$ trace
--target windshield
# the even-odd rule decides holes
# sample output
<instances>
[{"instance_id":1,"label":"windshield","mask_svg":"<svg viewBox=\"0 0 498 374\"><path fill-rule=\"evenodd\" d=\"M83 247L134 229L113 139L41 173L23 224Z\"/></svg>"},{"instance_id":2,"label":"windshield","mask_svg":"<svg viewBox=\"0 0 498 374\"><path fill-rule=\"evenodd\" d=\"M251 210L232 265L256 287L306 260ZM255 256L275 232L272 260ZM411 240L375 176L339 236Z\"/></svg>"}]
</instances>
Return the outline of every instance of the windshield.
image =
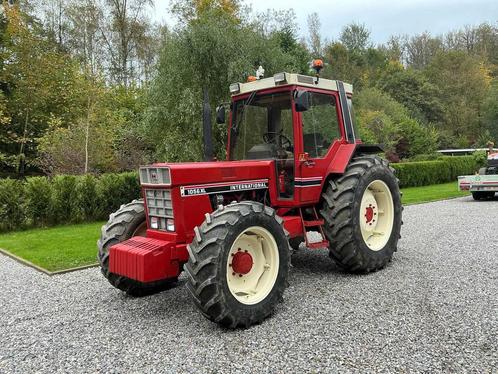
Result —
<instances>
[{"instance_id":1,"label":"windshield","mask_svg":"<svg viewBox=\"0 0 498 374\"><path fill-rule=\"evenodd\" d=\"M230 141L230 160L264 159L281 158L287 158L287 154L293 152L292 110L291 107L291 92L288 91L284 93L280 93L263 95L252 95L247 99L236 101L233 107L233 117Z\"/></svg>"}]
</instances>

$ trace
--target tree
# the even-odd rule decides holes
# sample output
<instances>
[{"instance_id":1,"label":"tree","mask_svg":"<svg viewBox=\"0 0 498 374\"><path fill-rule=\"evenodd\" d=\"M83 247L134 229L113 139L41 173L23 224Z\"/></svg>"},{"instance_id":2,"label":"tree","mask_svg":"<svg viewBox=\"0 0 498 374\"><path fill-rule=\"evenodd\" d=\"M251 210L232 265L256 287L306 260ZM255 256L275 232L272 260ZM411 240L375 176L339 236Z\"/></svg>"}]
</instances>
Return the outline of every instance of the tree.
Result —
<instances>
[{"instance_id":1,"label":"tree","mask_svg":"<svg viewBox=\"0 0 498 374\"><path fill-rule=\"evenodd\" d=\"M70 4L67 10L67 33L66 37L68 38L66 45L70 53L80 61L86 74L96 77L104 71L106 51L104 47L104 40L99 31L103 22L103 9L94 2L87 0Z\"/></svg>"},{"instance_id":2,"label":"tree","mask_svg":"<svg viewBox=\"0 0 498 374\"><path fill-rule=\"evenodd\" d=\"M443 104L443 119L441 125L444 130L455 137L457 143L461 143L458 138L468 145L473 143L483 129L482 112L482 104L488 93L491 81L490 72L484 61L476 56L472 56L460 51L439 52L427 68L425 74L429 80L438 87L440 94L440 100Z\"/></svg>"},{"instance_id":3,"label":"tree","mask_svg":"<svg viewBox=\"0 0 498 374\"><path fill-rule=\"evenodd\" d=\"M406 42L406 36L394 35L390 37L385 45L381 45L377 48L385 53L384 54L392 61L400 64L404 63L406 58L405 56L406 52L405 48Z\"/></svg>"},{"instance_id":4,"label":"tree","mask_svg":"<svg viewBox=\"0 0 498 374\"><path fill-rule=\"evenodd\" d=\"M370 32L364 24L351 23L343 28L340 35L339 39L344 46L350 51L358 52L363 51L370 47L371 47L370 36Z\"/></svg>"},{"instance_id":5,"label":"tree","mask_svg":"<svg viewBox=\"0 0 498 374\"><path fill-rule=\"evenodd\" d=\"M17 168L18 173L23 175L27 165L32 165L36 159L36 151L37 139L42 136L47 127L51 115L59 118L65 123L70 123L74 117L79 114L77 110L80 98L74 94L74 82L77 75L77 67L68 56L58 51L56 46L46 39L39 23L35 21L15 6L4 5L7 22L4 36L5 40L3 55L5 63L0 74L0 81L4 82L7 111L10 115L10 121L8 125L2 127L3 137L3 142L0 146L0 152L9 155L11 161L8 166Z\"/></svg>"},{"instance_id":6,"label":"tree","mask_svg":"<svg viewBox=\"0 0 498 374\"><path fill-rule=\"evenodd\" d=\"M491 140L496 144L498 144L498 82L495 80L492 85L486 98L483 104L483 121L487 131L489 132L489 137L488 141Z\"/></svg>"},{"instance_id":7,"label":"tree","mask_svg":"<svg viewBox=\"0 0 498 374\"><path fill-rule=\"evenodd\" d=\"M63 49L65 46L68 30L68 26L66 14L68 6L68 0L42 0L38 5L38 9L43 15L43 23L51 39L58 44L59 48Z\"/></svg>"},{"instance_id":8,"label":"tree","mask_svg":"<svg viewBox=\"0 0 498 374\"><path fill-rule=\"evenodd\" d=\"M405 45L407 56L407 64L416 69L422 69L428 66L437 53L442 50L443 44L441 38L438 37L434 38L428 33L426 32L409 38Z\"/></svg>"},{"instance_id":9,"label":"tree","mask_svg":"<svg viewBox=\"0 0 498 374\"><path fill-rule=\"evenodd\" d=\"M412 157L418 154L431 153L437 149L438 134L434 128L420 125L415 119L411 118L407 109L402 105L378 89L372 88L368 88L363 90L355 96L355 105L361 136L367 141L383 144L386 151L386 155L393 161Z\"/></svg>"},{"instance_id":10,"label":"tree","mask_svg":"<svg viewBox=\"0 0 498 374\"><path fill-rule=\"evenodd\" d=\"M321 26L320 19L318 13L314 12L307 16L308 31L309 37L308 43L311 54L314 58L318 58L322 57L323 53L322 45Z\"/></svg>"},{"instance_id":11,"label":"tree","mask_svg":"<svg viewBox=\"0 0 498 374\"><path fill-rule=\"evenodd\" d=\"M185 25L201 17L207 12L214 12L220 15L227 16L234 20L240 20L242 7L240 0L171 0L170 7L171 12L176 15L179 21L184 25Z\"/></svg>"},{"instance_id":12,"label":"tree","mask_svg":"<svg viewBox=\"0 0 498 374\"><path fill-rule=\"evenodd\" d=\"M475 26L466 26L462 29L450 32L445 35L445 47L450 50L460 50L472 55L476 55L487 60L492 64L496 65L498 62L498 27L485 23Z\"/></svg>"},{"instance_id":13,"label":"tree","mask_svg":"<svg viewBox=\"0 0 498 374\"><path fill-rule=\"evenodd\" d=\"M216 8L204 12L189 22L180 22L176 30L165 33L158 65L158 72L151 86L143 129L147 138L153 142L151 147L157 149L153 158L172 161L200 159L202 154L202 143L201 118L203 106L207 102L212 110L219 103L229 100L228 86L234 82L244 82L260 65L264 66L266 77L280 71L294 70L310 59L303 55L303 49L292 36L292 32L290 28L277 26L269 30L262 28L259 22L235 19L231 13L224 13ZM215 127L213 136L217 157L223 159L226 137L226 128ZM185 147L185 134L188 134L189 146Z\"/></svg>"},{"instance_id":14,"label":"tree","mask_svg":"<svg viewBox=\"0 0 498 374\"><path fill-rule=\"evenodd\" d=\"M377 86L397 101L405 106L410 112L411 116L418 119L424 123L440 123L443 117L443 105L440 99L441 94L437 86L431 83L423 73L412 68L404 68L398 63L392 63L388 69L384 70L382 76L379 80Z\"/></svg>"}]
</instances>

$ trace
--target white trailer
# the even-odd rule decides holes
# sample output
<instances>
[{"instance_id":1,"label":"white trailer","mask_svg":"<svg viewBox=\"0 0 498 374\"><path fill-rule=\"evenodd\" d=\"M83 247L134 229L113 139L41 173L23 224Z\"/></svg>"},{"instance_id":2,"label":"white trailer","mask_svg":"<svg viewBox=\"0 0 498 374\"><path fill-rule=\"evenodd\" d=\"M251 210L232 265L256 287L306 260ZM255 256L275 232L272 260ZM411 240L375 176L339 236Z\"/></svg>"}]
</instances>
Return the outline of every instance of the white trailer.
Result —
<instances>
[{"instance_id":1,"label":"white trailer","mask_svg":"<svg viewBox=\"0 0 498 374\"><path fill-rule=\"evenodd\" d=\"M492 199L498 191L498 153L490 153L488 156L488 166L480 169L478 174L466 176L458 176L458 186L460 191L469 191L472 193L474 200L483 200Z\"/></svg>"}]
</instances>

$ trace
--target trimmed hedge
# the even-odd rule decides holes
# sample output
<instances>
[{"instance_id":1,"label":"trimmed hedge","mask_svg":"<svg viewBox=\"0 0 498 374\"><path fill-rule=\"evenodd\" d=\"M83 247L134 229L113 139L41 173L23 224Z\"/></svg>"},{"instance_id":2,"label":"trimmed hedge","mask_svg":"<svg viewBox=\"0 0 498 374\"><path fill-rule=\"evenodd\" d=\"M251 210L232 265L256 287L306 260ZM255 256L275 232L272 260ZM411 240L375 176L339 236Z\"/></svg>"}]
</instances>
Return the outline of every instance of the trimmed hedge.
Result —
<instances>
[{"instance_id":1,"label":"trimmed hedge","mask_svg":"<svg viewBox=\"0 0 498 374\"><path fill-rule=\"evenodd\" d=\"M71 176L63 175L52 178L42 177L32 177L22 181L10 179L0 179L0 231L4 231L32 227L100 220L106 220L109 214L118 209L120 205L131 201L140 196L140 187L137 172L117 174L105 174L99 177L89 175L81 176ZM431 161L410 162L391 164L396 171L402 187L429 185L456 181L458 175L474 174L486 158L474 156L453 156Z\"/></svg>"},{"instance_id":2,"label":"trimmed hedge","mask_svg":"<svg viewBox=\"0 0 498 374\"><path fill-rule=\"evenodd\" d=\"M31 177L23 181L8 179L0 179L0 231L6 231L30 227L40 227L70 223L77 223L87 221L104 220L121 205L139 197L140 193L140 186L137 173L132 172L120 174L107 174L97 177L89 175L81 176L75 176L63 175L52 178L42 177Z\"/></svg>"},{"instance_id":3,"label":"trimmed hedge","mask_svg":"<svg viewBox=\"0 0 498 374\"><path fill-rule=\"evenodd\" d=\"M482 166L482 159L474 156L446 156L438 160L430 161L409 162L401 163L394 163L390 165L396 170L397 177L400 179L400 187L408 187L430 185L456 181L458 176L473 174Z\"/></svg>"}]
</instances>

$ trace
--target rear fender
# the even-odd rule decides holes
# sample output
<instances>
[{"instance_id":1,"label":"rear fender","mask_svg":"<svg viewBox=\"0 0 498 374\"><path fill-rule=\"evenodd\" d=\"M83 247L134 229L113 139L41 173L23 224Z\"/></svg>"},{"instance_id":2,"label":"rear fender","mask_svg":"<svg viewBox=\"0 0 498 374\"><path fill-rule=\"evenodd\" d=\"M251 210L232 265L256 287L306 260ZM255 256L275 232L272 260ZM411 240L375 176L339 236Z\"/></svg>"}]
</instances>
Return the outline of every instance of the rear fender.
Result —
<instances>
[{"instance_id":1,"label":"rear fender","mask_svg":"<svg viewBox=\"0 0 498 374\"><path fill-rule=\"evenodd\" d=\"M332 159L331 163L327 169L327 176L335 174L343 174L352 157L358 154L375 154L384 152L381 146L377 144L369 144L358 143L354 144L341 144L339 148Z\"/></svg>"},{"instance_id":2,"label":"rear fender","mask_svg":"<svg viewBox=\"0 0 498 374\"><path fill-rule=\"evenodd\" d=\"M322 188L323 192L327 188L329 180L336 178L342 175L345 171L352 158L356 155L363 154L375 154L384 152L382 146L375 144L369 144L357 143L355 144L341 144L338 150L332 160L327 170L326 177Z\"/></svg>"}]
</instances>

